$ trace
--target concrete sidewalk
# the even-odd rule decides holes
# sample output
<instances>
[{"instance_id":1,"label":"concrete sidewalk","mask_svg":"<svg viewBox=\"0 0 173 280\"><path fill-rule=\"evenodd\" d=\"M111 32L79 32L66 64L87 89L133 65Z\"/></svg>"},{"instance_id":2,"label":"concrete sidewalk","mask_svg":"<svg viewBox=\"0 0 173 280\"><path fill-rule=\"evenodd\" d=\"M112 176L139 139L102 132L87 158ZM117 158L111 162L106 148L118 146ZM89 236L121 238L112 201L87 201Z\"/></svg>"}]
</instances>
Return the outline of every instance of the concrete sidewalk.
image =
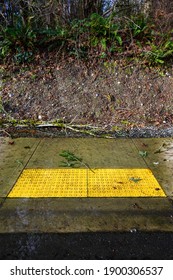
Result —
<instances>
[{"instance_id":1,"label":"concrete sidewalk","mask_svg":"<svg viewBox=\"0 0 173 280\"><path fill-rule=\"evenodd\" d=\"M89 138L59 138L53 139L19 138L12 140L8 138L0 138L0 233L33 233L37 232L50 233L91 232L144 231L160 231L173 232L173 143L173 139L111 139ZM62 160L59 154L64 150L67 150L82 158L86 164L87 163L91 169L150 169L160 185L166 196L144 197L70 197L46 197L42 198L16 197L7 197L20 177L23 170L52 169L58 169Z\"/></svg>"}]
</instances>

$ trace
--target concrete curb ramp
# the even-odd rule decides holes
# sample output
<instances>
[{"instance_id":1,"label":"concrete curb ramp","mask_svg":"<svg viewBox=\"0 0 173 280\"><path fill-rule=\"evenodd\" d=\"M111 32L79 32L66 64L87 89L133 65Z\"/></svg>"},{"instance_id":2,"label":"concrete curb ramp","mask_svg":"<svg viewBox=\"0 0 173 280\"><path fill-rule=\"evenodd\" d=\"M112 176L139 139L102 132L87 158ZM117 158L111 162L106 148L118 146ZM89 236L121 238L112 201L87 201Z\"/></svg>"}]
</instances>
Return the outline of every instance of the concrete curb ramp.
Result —
<instances>
[{"instance_id":1,"label":"concrete curb ramp","mask_svg":"<svg viewBox=\"0 0 173 280\"><path fill-rule=\"evenodd\" d=\"M129 231L134 229L148 231L173 231L173 208L172 204L173 198L173 139L121 139L69 138L44 139L22 138L11 140L7 138L0 138L0 211L0 233L21 232L76 232ZM62 158L59 154L64 150L70 151L81 158L91 169L86 168L82 165L78 168L66 168L60 167Z\"/></svg>"}]
</instances>

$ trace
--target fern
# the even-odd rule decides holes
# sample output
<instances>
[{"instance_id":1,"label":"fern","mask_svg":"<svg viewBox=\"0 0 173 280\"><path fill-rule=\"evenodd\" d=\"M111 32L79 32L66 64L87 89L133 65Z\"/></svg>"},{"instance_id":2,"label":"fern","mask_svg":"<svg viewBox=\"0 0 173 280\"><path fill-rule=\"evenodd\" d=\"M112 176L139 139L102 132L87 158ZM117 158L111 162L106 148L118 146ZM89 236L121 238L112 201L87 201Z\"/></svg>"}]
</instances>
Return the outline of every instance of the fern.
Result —
<instances>
[{"instance_id":1,"label":"fern","mask_svg":"<svg viewBox=\"0 0 173 280\"><path fill-rule=\"evenodd\" d=\"M59 166L68 167L77 168L83 165L86 167L94 173L95 173L89 166L88 164L83 162L82 158L78 157L73 153L67 150L63 150L59 155L65 159L65 161L61 161L61 165Z\"/></svg>"}]
</instances>

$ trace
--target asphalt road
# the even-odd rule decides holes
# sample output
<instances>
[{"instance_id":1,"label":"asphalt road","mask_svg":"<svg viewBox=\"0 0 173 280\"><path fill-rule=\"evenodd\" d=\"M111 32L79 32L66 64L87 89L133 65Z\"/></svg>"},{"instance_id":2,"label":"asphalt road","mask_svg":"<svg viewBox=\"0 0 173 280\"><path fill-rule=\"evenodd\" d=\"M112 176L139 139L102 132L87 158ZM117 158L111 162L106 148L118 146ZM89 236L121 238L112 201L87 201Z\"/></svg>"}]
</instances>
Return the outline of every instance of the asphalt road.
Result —
<instances>
[{"instance_id":1,"label":"asphalt road","mask_svg":"<svg viewBox=\"0 0 173 280\"><path fill-rule=\"evenodd\" d=\"M39 233L31 234L27 233L3 234L0 235L0 259L3 260L46 260L44 259L51 260L173 260L173 233L155 232L139 232L133 231L131 232L116 232L84 233L51 233L43 234Z\"/></svg>"}]
</instances>

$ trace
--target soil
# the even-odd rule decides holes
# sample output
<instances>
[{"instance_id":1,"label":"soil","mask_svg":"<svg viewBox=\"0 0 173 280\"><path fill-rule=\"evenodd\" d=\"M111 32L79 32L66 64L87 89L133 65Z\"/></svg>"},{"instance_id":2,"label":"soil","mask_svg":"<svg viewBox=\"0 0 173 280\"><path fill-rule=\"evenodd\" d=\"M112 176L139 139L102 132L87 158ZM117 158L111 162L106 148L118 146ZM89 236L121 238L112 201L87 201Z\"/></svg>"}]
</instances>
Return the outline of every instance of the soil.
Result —
<instances>
[{"instance_id":1,"label":"soil","mask_svg":"<svg viewBox=\"0 0 173 280\"><path fill-rule=\"evenodd\" d=\"M65 61L57 61L56 57L49 59L41 59L28 65L2 65L0 74L1 117L1 121L3 128L0 134L4 133L4 122L6 133L20 132L17 128L19 123L23 120L31 124L38 123L43 126L34 133L39 136L44 129L45 134L49 136L56 135L58 129L52 129L53 124L68 124L72 128L70 133L78 132L77 126L84 127L90 130L96 128L97 132L110 132L116 136L124 136L123 132L127 133L132 136L139 135L156 135L172 136L173 112L173 69L163 70L157 68L142 67L138 65L132 64L128 66L119 66L117 62L113 61L98 63L90 63L89 67L85 62L70 58ZM45 127L50 127L46 133ZM32 134L31 130L28 134Z\"/></svg>"}]
</instances>

